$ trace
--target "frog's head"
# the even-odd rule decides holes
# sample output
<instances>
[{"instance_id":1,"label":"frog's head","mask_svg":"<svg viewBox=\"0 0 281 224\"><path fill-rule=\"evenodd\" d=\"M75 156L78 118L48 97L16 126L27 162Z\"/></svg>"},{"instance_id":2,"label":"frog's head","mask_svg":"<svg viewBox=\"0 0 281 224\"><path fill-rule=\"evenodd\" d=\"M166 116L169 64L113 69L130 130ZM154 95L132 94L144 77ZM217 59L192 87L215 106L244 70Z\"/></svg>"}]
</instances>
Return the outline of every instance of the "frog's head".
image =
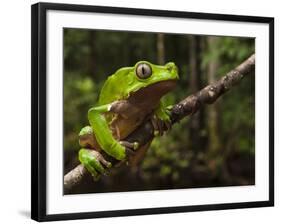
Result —
<instances>
[{"instance_id":1,"label":"frog's head","mask_svg":"<svg viewBox=\"0 0 281 224\"><path fill-rule=\"evenodd\" d=\"M112 102L115 100L125 99L130 98L130 100L139 102L147 100L152 104L157 102L161 97L170 91L176 86L176 82L179 78L178 74L178 70L176 66L172 61L162 66L160 65L155 65L149 62L145 61L140 61L132 67L125 67L121 68L108 78L103 87L100 96L99 100L99 104L103 104Z\"/></svg>"},{"instance_id":2,"label":"frog's head","mask_svg":"<svg viewBox=\"0 0 281 224\"><path fill-rule=\"evenodd\" d=\"M132 68L127 76L129 80L127 90L129 95L133 94L140 91L148 97L154 95L152 94L162 96L173 89L176 85L176 81L179 79L177 66L172 61L164 65L155 65L149 62L145 61L141 61L137 63Z\"/></svg>"}]
</instances>

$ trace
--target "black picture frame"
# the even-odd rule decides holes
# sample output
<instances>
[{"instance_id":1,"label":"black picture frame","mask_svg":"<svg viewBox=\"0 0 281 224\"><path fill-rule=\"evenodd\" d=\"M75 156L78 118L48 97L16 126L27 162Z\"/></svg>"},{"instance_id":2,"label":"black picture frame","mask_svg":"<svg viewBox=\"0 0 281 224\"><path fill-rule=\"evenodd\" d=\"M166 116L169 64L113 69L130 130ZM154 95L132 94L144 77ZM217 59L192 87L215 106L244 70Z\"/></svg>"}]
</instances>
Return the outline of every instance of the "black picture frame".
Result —
<instances>
[{"instance_id":1,"label":"black picture frame","mask_svg":"<svg viewBox=\"0 0 281 224\"><path fill-rule=\"evenodd\" d=\"M31 32L32 40L31 56L32 62L32 109L31 119L32 123L32 154L31 159L32 163L31 170L32 175L31 192L32 196L31 205L31 218L38 221L47 221L77 219L122 216L185 212L228 209L274 206L274 18L266 17L231 15L174 11L170 11L129 8L107 7L97 6L49 3L37 3L32 6L32 13L31 22L32 28ZM269 200L263 201L236 203L214 204L190 206L183 206L137 209L79 213L59 214L50 215L46 214L46 139L47 118L46 109L46 28L46 14L48 10L57 10L81 12L94 12L129 15L152 16L201 19L209 20L226 21L263 23L269 25L269 126Z\"/></svg>"}]
</instances>

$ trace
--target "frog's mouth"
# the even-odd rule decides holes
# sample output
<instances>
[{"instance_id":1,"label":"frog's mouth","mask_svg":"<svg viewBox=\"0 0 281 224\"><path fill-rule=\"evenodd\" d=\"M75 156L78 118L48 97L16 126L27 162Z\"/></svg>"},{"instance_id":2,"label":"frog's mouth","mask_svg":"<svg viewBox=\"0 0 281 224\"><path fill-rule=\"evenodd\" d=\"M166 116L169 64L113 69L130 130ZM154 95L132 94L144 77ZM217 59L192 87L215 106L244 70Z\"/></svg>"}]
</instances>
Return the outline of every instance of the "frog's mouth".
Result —
<instances>
[{"instance_id":1,"label":"frog's mouth","mask_svg":"<svg viewBox=\"0 0 281 224\"><path fill-rule=\"evenodd\" d=\"M131 103L139 103L143 104L148 103L158 103L161 97L163 96L175 88L177 80L165 80L150 85L146 87L141 88L135 92L131 93L131 94L128 99Z\"/></svg>"}]
</instances>

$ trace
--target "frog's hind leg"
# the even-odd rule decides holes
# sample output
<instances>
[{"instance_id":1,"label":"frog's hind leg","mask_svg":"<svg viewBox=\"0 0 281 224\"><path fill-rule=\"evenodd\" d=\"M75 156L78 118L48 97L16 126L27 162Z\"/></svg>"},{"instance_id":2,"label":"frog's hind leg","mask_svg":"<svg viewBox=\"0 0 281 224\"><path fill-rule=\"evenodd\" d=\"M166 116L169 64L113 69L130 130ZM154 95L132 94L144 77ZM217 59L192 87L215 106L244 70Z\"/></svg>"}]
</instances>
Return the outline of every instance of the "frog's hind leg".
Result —
<instances>
[{"instance_id":1,"label":"frog's hind leg","mask_svg":"<svg viewBox=\"0 0 281 224\"><path fill-rule=\"evenodd\" d=\"M91 127L89 126L85 126L87 127L82 128L79 134L79 143L81 147L83 147L79 152L79 160L92 175L96 181L100 175L100 174L104 174L107 173L106 167L107 168L111 167L111 163L105 160L104 158L99 151L98 145L95 138Z\"/></svg>"}]
</instances>

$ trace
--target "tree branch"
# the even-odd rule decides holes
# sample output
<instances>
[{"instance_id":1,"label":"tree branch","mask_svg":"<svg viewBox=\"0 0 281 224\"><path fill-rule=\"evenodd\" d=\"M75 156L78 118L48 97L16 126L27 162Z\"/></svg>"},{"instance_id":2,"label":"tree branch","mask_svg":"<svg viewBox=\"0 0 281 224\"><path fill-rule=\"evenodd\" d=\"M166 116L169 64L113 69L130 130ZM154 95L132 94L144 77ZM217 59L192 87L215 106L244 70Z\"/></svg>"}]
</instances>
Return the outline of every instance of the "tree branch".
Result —
<instances>
[{"instance_id":1,"label":"tree branch","mask_svg":"<svg viewBox=\"0 0 281 224\"><path fill-rule=\"evenodd\" d=\"M195 113L205 104L211 104L215 102L219 97L241 81L244 77L254 71L255 65L255 53L246 60L241 64L234 69L229 72L219 80L207 86L201 90L196 93L189 96L173 106L171 110L171 118L172 124L179 122L183 118L187 116ZM128 136L125 140L131 142L139 142L140 146L144 145L148 142L154 138L154 130L153 126L150 121L146 121L136 130ZM75 168L69 172L64 176L64 189L66 192L70 190L75 186L80 183L87 172L83 165L80 164ZM111 161L114 166L121 165L119 164L124 163L109 157L106 158ZM103 154L105 157L107 156Z\"/></svg>"}]
</instances>

